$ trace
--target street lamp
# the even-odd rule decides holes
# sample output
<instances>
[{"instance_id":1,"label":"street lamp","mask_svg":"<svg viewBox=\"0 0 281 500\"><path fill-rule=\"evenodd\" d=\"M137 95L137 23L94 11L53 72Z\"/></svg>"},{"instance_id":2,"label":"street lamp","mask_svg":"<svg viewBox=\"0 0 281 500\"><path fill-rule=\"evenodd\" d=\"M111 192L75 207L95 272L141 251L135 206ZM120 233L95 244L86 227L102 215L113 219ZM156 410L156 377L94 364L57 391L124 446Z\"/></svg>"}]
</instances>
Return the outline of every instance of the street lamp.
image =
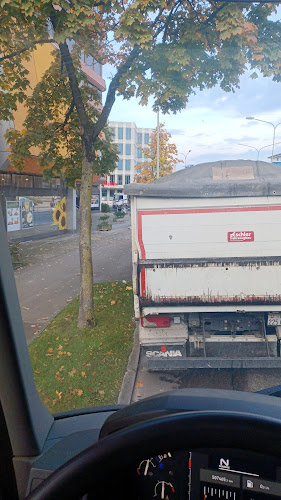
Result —
<instances>
[{"instance_id":1,"label":"street lamp","mask_svg":"<svg viewBox=\"0 0 281 500\"><path fill-rule=\"evenodd\" d=\"M159 112L159 108L157 108L157 149L156 166L156 178L159 179L159 160L160 156L159 145Z\"/></svg>"},{"instance_id":2,"label":"street lamp","mask_svg":"<svg viewBox=\"0 0 281 500\"><path fill-rule=\"evenodd\" d=\"M247 147L252 148L256 150L258 154L257 157L257 162L259 159L259 154L262 149L272 146L272 144L267 145L260 148L259 149L255 147L250 145L242 144L239 143L238 145L241 145ZM277 144L281 144L281 142L277 142L279 143L275 143Z\"/></svg>"},{"instance_id":3,"label":"street lamp","mask_svg":"<svg viewBox=\"0 0 281 500\"><path fill-rule=\"evenodd\" d=\"M186 159L188 155L191 151L190 149L186 154L182 153L178 153L184 156L185 160L184 164L184 168L186 168Z\"/></svg>"},{"instance_id":4,"label":"street lamp","mask_svg":"<svg viewBox=\"0 0 281 500\"><path fill-rule=\"evenodd\" d=\"M276 129L281 123L281 122L276 125L275 125L272 123L264 120L258 119L254 117L249 116L245 118L248 120L253 120L263 122L272 125L274 130L273 135L272 149L271 162L273 162L274 151L275 139L275 135Z\"/></svg>"}]
</instances>

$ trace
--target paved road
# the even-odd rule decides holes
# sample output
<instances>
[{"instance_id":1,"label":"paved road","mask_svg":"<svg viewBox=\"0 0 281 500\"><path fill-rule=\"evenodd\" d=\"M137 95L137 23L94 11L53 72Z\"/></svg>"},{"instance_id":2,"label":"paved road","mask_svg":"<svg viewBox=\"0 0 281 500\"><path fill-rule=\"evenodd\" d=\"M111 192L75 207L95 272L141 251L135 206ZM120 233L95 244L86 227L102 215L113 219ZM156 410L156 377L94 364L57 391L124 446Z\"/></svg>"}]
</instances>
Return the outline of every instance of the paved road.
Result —
<instances>
[{"instance_id":1,"label":"paved road","mask_svg":"<svg viewBox=\"0 0 281 500\"><path fill-rule=\"evenodd\" d=\"M149 396L174 389L189 388L201 388L224 389L254 392L270 387L281 384L281 374L279 369L251 369L229 370L231 369L219 370L212 369L200 370L196 369L183 371L167 372L148 372L144 370L139 366L137 373L135 386L132 397L132 403Z\"/></svg>"},{"instance_id":2,"label":"paved road","mask_svg":"<svg viewBox=\"0 0 281 500\"><path fill-rule=\"evenodd\" d=\"M51 224L52 224L52 211L50 210L47 211L37 212L34 211L34 225Z\"/></svg>"},{"instance_id":3,"label":"paved road","mask_svg":"<svg viewBox=\"0 0 281 500\"><path fill-rule=\"evenodd\" d=\"M60 238L51 238L46 242L39 242L33 243L37 252L30 250L30 256L26 251L25 258L30 258L31 265L15 272L15 276L26 336L28 344L32 341L37 332L41 330L48 322L51 317L61 310L74 298L78 295L80 278L78 242L78 236ZM130 224L129 220L114 225L111 232L94 232L92 236L92 248L94 267L94 282L110 280L131 280L131 237ZM30 249L30 244L25 246Z\"/></svg>"}]
</instances>

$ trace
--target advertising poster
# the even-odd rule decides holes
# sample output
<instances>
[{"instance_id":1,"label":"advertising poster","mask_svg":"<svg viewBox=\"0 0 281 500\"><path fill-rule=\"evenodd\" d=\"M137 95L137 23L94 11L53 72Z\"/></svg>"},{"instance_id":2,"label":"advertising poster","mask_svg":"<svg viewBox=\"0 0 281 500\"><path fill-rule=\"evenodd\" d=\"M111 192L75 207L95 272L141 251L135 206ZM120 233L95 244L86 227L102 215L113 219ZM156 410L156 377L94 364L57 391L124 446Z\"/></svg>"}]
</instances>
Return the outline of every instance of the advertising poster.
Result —
<instances>
[{"instance_id":1,"label":"advertising poster","mask_svg":"<svg viewBox=\"0 0 281 500\"><path fill-rule=\"evenodd\" d=\"M21 206L21 215L22 229L34 227L33 205L33 201L26 201L20 200Z\"/></svg>"},{"instance_id":2,"label":"advertising poster","mask_svg":"<svg viewBox=\"0 0 281 500\"><path fill-rule=\"evenodd\" d=\"M99 206L99 194L95 194L97 195L92 195L91 198L91 208L97 208L98 210Z\"/></svg>"},{"instance_id":3,"label":"advertising poster","mask_svg":"<svg viewBox=\"0 0 281 500\"><path fill-rule=\"evenodd\" d=\"M20 203L17 201L7 201L6 204L7 227L7 232L19 230L21 229L20 220Z\"/></svg>"}]
</instances>

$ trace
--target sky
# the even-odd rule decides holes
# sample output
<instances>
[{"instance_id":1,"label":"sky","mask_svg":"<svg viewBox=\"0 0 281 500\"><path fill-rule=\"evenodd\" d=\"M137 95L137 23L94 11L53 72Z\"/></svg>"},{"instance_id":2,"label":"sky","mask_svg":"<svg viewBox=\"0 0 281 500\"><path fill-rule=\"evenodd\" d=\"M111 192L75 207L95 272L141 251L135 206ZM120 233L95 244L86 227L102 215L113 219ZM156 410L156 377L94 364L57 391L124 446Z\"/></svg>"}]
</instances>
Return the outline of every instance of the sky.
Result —
<instances>
[{"instance_id":1,"label":"sky","mask_svg":"<svg viewBox=\"0 0 281 500\"><path fill-rule=\"evenodd\" d=\"M184 162L177 168L183 168L184 164L195 164L210 161L229 159L247 159L256 160L259 152L254 149L264 148L259 153L259 159L265 161L271 161L267 158L271 155L274 128L281 120L281 84L261 76L255 80L251 80L249 73L242 76L239 89L234 93L226 93L218 87L200 92L190 98L185 110L176 114L164 115L160 114L160 121L172 136L171 141L176 144L180 158ZM152 109L151 105L145 107L138 104L137 99L124 100L118 96L109 117L109 121L120 121L135 122L138 127L156 127L157 121L156 113ZM281 123L276 129L276 133L274 153L281 153ZM252 120L247 120L245 116L250 116L273 123L273 125ZM105 69L104 76L108 87L109 80Z\"/></svg>"},{"instance_id":2,"label":"sky","mask_svg":"<svg viewBox=\"0 0 281 500\"><path fill-rule=\"evenodd\" d=\"M232 159L247 159L256 160L259 152L259 160L270 161L273 139L274 125L280 124L276 129L274 154L281 153L281 83L277 83L261 75L255 80L250 79L250 71L244 74L240 80L240 88L234 93L227 93L221 90L219 86L209 90L197 91L196 95L191 96L185 110L179 112L175 115L160 115L160 122L165 124L165 128L172 135L171 142L175 143L179 153L178 157L184 161L178 165L177 169L183 168L185 164L196 164L208 161ZM145 107L139 105L137 99L133 98L127 101L118 96L109 117L110 121L136 122L137 127L156 127L157 121L156 113L152 109L152 101ZM108 87L112 73L112 67L105 65L103 69L103 76ZM247 115L270 122L269 124L253 120L246 120ZM281 18L280 9L276 18Z\"/></svg>"}]
</instances>

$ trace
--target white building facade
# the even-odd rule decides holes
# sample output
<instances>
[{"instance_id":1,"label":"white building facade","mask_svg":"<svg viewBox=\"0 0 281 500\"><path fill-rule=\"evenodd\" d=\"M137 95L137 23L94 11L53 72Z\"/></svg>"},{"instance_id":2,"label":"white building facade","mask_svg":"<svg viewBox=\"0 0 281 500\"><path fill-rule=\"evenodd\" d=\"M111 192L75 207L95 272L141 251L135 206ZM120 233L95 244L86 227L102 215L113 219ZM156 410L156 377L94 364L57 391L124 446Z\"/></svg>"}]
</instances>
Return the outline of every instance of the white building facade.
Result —
<instances>
[{"instance_id":1,"label":"white building facade","mask_svg":"<svg viewBox=\"0 0 281 500\"><path fill-rule=\"evenodd\" d=\"M128 122L110 121L108 124L113 132L113 140L118 145L119 153L119 160L115 169L110 176L107 176L106 182L102 185L101 201L112 205L112 202L114 193L123 193L124 185L134 182L135 172L135 165L143 161L144 161L144 155L139 146L143 148L147 148L149 143L151 134L153 130L152 128L138 128L134 122Z\"/></svg>"}]
</instances>

